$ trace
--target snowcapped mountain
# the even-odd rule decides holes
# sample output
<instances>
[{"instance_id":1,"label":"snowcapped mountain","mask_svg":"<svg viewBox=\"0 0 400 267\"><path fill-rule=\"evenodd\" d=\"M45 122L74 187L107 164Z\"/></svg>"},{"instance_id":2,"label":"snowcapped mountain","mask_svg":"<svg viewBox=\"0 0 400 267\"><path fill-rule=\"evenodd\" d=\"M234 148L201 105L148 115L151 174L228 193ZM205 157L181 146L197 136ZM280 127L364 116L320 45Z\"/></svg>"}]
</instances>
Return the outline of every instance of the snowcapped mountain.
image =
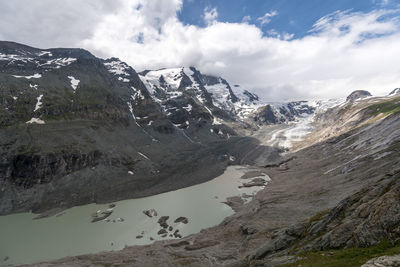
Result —
<instances>
[{"instance_id":1,"label":"snowcapped mountain","mask_svg":"<svg viewBox=\"0 0 400 267\"><path fill-rule=\"evenodd\" d=\"M166 115L177 125L181 127L187 127L190 121L193 108L204 111L204 116L212 118L212 125L219 124L223 122L233 123L232 122L254 125L274 124L294 121L300 117L312 114L316 108L305 101L269 104L261 101L257 95L243 88L239 85L232 86L223 78L209 75L205 75L193 67L164 69L152 71L144 71L138 74L155 101L161 105Z\"/></svg>"},{"instance_id":2,"label":"snowcapped mountain","mask_svg":"<svg viewBox=\"0 0 400 267\"><path fill-rule=\"evenodd\" d=\"M233 91L228 82L222 78L202 74L191 66L190 68L181 68L165 69L153 71L146 71L139 73L143 82L155 101L161 105L165 113L171 120L174 124L178 124L182 127L188 127L187 121L201 117L207 120L211 120L213 125L219 125L223 121L233 122L244 118L245 114L256 109L260 105L256 99L249 96L244 95L239 99Z\"/></svg>"}]
</instances>

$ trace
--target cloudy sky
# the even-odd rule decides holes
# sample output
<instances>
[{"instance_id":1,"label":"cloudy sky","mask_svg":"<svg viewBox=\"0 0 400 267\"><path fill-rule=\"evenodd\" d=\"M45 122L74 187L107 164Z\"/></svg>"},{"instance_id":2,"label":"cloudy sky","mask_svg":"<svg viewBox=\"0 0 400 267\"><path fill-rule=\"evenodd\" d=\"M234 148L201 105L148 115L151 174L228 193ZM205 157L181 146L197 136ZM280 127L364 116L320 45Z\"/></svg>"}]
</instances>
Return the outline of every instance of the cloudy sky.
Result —
<instances>
[{"instance_id":1,"label":"cloudy sky","mask_svg":"<svg viewBox=\"0 0 400 267\"><path fill-rule=\"evenodd\" d=\"M240 84L256 92L269 101L283 100L342 97L357 89L364 89L378 95L386 94L396 87L400 87L400 0L394 0L234 0L50 0L14 0L0 2L0 40L14 41L42 48L59 47L81 47L87 49L97 56L105 58L115 56L127 62L138 71L166 67L195 66L205 73L223 76L233 84Z\"/></svg>"}]
</instances>

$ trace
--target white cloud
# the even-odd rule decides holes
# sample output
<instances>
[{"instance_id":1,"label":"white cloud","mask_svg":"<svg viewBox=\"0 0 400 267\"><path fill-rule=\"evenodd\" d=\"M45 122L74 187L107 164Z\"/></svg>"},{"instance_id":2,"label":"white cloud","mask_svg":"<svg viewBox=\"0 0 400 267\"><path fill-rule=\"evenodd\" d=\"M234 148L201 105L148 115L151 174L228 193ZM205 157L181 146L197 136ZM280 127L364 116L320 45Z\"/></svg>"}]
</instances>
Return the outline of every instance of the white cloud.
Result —
<instances>
[{"instance_id":1,"label":"white cloud","mask_svg":"<svg viewBox=\"0 0 400 267\"><path fill-rule=\"evenodd\" d=\"M262 17L257 18L258 21L260 21L261 25L268 24L271 20L271 18L279 14L278 13L278 12L274 10L273 11L265 13Z\"/></svg>"},{"instance_id":2,"label":"white cloud","mask_svg":"<svg viewBox=\"0 0 400 267\"><path fill-rule=\"evenodd\" d=\"M203 18L206 25L210 25L216 22L216 21L218 17L218 13L216 8L212 8L212 10L210 7L206 7L204 10L204 14Z\"/></svg>"},{"instance_id":3,"label":"white cloud","mask_svg":"<svg viewBox=\"0 0 400 267\"><path fill-rule=\"evenodd\" d=\"M399 11L379 10L366 13L336 12L320 19L307 36L295 39L288 33L271 32L266 35L256 26L245 22L239 23L217 22L217 10L206 27L181 24L176 14L182 9L182 0L120 0L119 5L91 12L87 18L82 18L83 14L78 7L62 6L71 9L57 14L68 14L67 19L61 20L53 15L46 15L43 7L35 3L30 8L20 10L21 24L9 14L4 19L2 7L6 7L12 14L10 7L14 1L6 1L0 4L0 14L2 21L0 28L0 38L5 39L18 39L17 41L30 44L44 42L38 46L46 46L53 38L59 46L73 45L83 47L102 57L116 56L127 62L139 71L146 69L156 69L164 67L195 66L205 73L223 76L233 84L240 84L254 90L266 99L273 100L346 96L353 90L364 89L376 94L383 94L400 85L400 40ZM46 24L52 25L56 22L60 24L48 33L42 33ZM38 28L30 26L24 31L23 26L27 23L33 23L33 17L37 20ZM80 0L84 8L90 6L91 1ZM67 20L74 25L70 30L66 25ZM30 14L41 14L24 20ZM7 22L9 29L5 29L3 22ZM61 2L70 4L75 0ZM20 35L19 29L25 34ZM17 26L8 23L15 22ZM68 28L64 32L62 27Z\"/></svg>"},{"instance_id":4,"label":"white cloud","mask_svg":"<svg viewBox=\"0 0 400 267\"><path fill-rule=\"evenodd\" d=\"M247 15L242 18L242 22L244 22L249 23L251 20L251 16Z\"/></svg>"},{"instance_id":5,"label":"white cloud","mask_svg":"<svg viewBox=\"0 0 400 267\"><path fill-rule=\"evenodd\" d=\"M392 11L375 11L368 13L337 12L320 19L315 25L309 35L299 39L293 39L290 34L278 34L274 36L264 36L262 31L254 25L246 23L233 23L215 22L204 28L182 24L174 13L180 8L181 2L175 1L175 8L171 8L171 3L167 4L170 8L169 15L160 20L159 28L144 21L152 16L152 7L143 2L143 9L147 9L146 13L125 8L114 14L106 17L103 23L99 24L92 38L85 39L84 46L102 55L117 56L126 61L139 70L192 65L209 74L222 75L233 83L239 83L252 89L269 100L344 96L356 89L364 89L381 94L400 85L400 34L399 25L396 19L382 19ZM141 31L144 37L142 44L132 41Z\"/></svg>"},{"instance_id":6,"label":"white cloud","mask_svg":"<svg viewBox=\"0 0 400 267\"><path fill-rule=\"evenodd\" d=\"M14 41L38 47L76 46L79 41L90 36L98 22L99 23L105 15L115 11L120 5L120 0L111 1L105 0L92 1L88 0L83 1L79 0L57 1L51 0L14 0L10 1L0 1L0 40Z\"/></svg>"},{"instance_id":7,"label":"white cloud","mask_svg":"<svg viewBox=\"0 0 400 267\"><path fill-rule=\"evenodd\" d=\"M283 40L287 40L285 41L292 39L293 39L294 35L295 34L291 34L284 32L285 33L280 33L275 30L276 29L270 29L272 30L268 30L267 33L269 36L277 38Z\"/></svg>"}]
</instances>

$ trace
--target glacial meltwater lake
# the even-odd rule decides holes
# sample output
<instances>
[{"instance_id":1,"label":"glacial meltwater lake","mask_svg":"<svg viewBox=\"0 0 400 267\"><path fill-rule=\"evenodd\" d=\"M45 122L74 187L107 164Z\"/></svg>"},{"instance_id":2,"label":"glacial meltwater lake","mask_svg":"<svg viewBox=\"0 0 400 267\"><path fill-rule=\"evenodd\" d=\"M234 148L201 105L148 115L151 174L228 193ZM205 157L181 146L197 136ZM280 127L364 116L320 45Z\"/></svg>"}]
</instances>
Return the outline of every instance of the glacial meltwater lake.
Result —
<instances>
[{"instance_id":1,"label":"glacial meltwater lake","mask_svg":"<svg viewBox=\"0 0 400 267\"><path fill-rule=\"evenodd\" d=\"M250 167L240 166L229 166L223 174L210 181L182 189L148 197L114 202L115 206L108 222L104 220L93 223L91 215L99 210L103 211L109 208L109 204L90 204L71 208L61 212L62 216L56 216L40 219L32 219L38 215L30 213L24 213L0 216L0 266L15 264L31 263L108 250L121 250L124 246L149 244L156 240L173 239L169 237L162 238L157 233L161 228L157 221L162 216L169 216L167 223L175 228L171 233L178 229L181 235L186 236L198 232L202 229L217 225L225 218L234 213L232 209L222 202L228 197L255 193L263 187L238 188L241 184L250 180L239 179L244 173L256 170ZM145 215L143 210L155 209L159 215L151 218ZM188 217L188 224L173 222L180 216ZM142 238L138 239L135 237L142 234ZM267 181L268 176L264 176ZM150 240L151 236L154 240Z\"/></svg>"}]
</instances>

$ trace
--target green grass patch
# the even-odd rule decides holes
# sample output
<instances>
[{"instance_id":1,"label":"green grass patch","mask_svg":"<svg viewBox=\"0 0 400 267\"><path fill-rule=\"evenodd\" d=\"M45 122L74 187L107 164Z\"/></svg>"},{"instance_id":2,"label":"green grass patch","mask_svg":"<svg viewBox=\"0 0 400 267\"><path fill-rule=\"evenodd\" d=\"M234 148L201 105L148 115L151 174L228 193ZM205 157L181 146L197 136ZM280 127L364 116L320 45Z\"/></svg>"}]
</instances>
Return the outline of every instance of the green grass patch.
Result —
<instances>
[{"instance_id":1,"label":"green grass patch","mask_svg":"<svg viewBox=\"0 0 400 267\"><path fill-rule=\"evenodd\" d=\"M393 244L386 240L381 242L377 245L364 248L357 248L335 249L323 251L317 251L305 252L298 254L302 259L294 263L283 265L280 266L289 267L299 266L306 267L321 267L319 266L328 267L335 267L339 266L344 267L351 267L360 266L365 263L370 259L386 255L391 255L400 254L400 242Z\"/></svg>"},{"instance_id":2,"label":"green grass patch","mask_svg":"<svg viewBox=\"0 0 400 267\"><path fill-rule=\"evenodd\" d=\"M382 115L384 116L392 114L399 114L400 112L400 97L396 97L395 99L378 103L372 105L367 108L371 115L376 116L380 114L384 114Z\"/></svg>"}]
</instances>

